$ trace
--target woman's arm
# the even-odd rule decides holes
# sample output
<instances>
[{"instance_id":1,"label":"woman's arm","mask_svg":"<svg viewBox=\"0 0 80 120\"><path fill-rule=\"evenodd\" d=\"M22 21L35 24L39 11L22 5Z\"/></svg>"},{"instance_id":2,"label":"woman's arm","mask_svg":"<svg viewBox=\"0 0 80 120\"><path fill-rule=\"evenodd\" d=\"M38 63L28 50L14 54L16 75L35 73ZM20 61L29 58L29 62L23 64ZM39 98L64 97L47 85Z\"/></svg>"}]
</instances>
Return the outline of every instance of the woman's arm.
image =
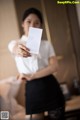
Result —
<instances>
[{"instance_id":1,"label":"woman's arm","mask_svg":"<svg viewBox=\"0 0 80 120\"><path fill-rule=\"evenodd\" d=\"M20 43L18 42L20 41L11 41L8 46L10 52L15 55L17 56L28 57L32 55L29 53L29 49L24 45Z\"/></svg>"},{"instance_id":2,"label":"woman's arm","mask_svg":"<svg viewBox=\"0 0 80 120\"><path fill-rule=\"evenodd\" d=\"M46 67L36 72L33 76L34 78L35 76L35 79L49 75L54 73L57 72L58 68L58 62L56 56L52 56L54 57L50 57L49 60L49 65Z\"/></svg>"},{"instance_id":3,"label":"woman's arm","mask_svg":"<svg viewBox=\"0 0 80 120\"><path fill-rule=\"evenodd\" d=\"M29 74L25 75L27 74L22 74L20 75L21 79L30 81L31 80L36 79L47 76L48 75L52 74L58 71L58 62L56 56L52 56L54 57L50 57L49 60L49 65L46 67L40 70L33 74Z\"/></svg>"}]
</instances>

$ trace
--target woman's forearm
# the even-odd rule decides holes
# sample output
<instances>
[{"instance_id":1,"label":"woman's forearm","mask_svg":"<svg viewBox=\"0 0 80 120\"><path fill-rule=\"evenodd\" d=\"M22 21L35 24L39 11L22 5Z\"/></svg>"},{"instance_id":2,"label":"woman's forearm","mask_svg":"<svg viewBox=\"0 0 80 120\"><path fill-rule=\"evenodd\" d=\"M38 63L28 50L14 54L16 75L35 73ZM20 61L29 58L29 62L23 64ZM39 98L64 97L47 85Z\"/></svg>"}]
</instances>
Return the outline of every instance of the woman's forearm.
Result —
<instances>
[{"instance_id":1,"label":"woman's forearm","mask_svg":"<svg viewBox=\"0 0 80 120\"><path fill-rule=\"evenodd\" d=\"M58 68L58 67L57 63L56 65L50 65L45 68L42 69L36 72L34 76L35 76L35 79L49 75L54 73L57 72Z\"/></svg>"}]
</instances>

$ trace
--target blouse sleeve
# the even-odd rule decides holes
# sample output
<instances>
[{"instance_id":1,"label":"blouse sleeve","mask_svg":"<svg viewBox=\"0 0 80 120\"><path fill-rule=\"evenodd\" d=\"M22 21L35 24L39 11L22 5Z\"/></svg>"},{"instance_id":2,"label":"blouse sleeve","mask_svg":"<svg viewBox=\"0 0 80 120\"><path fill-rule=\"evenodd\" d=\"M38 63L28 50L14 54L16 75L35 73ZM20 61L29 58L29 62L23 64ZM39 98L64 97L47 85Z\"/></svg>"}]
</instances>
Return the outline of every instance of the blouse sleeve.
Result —
<instances>
[{"instance_id":1,"label":"blouse sleeve","mask_svg":"<svg viewBox=\"0 0 80 120\"><path fill-rule=\"evenodd\" d=\"M15 46L16 42L17 41L13 40L8 44L8 48L11 53L13 53L13 47Z\"/></svg>"},{"instance_id":2,"label":"blouse sleeve","mask_svg":"<svg viewBox=\"0 0 80 120\"><path fill-rule=\"evenodd\" d=\"M55 52L54 48L50 42L48 40L48 51L49 49L48 54L49 57L54 56L55 56Z\"/></svg>"}]
</instances>

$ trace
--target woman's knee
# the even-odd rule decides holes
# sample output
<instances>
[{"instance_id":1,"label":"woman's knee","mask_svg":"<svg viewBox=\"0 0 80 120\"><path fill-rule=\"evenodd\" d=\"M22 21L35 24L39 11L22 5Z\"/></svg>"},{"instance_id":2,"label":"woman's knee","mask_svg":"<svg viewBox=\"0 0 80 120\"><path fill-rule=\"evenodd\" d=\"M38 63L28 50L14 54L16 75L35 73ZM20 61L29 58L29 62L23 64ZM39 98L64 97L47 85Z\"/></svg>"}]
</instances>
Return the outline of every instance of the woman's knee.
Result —
<instances>
[{"instance_id":1,"label":"woman's knee","mask_svg":"<svg viewBox=\"0 0 80 120\"><path fill-rule=\"evenodd\" d=\"M32 119L30 120L44 120L44 113L41 113L37 114L32 114Z\"/></svg>"}]
</instances>

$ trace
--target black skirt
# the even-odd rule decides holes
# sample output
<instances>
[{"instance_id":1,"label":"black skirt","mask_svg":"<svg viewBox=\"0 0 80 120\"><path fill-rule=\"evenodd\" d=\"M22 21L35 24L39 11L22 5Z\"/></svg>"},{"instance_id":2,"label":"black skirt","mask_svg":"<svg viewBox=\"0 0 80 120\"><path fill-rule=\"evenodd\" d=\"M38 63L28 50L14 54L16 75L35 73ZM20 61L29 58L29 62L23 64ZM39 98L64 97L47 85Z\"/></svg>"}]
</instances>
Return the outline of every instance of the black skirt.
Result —
<instances>
[{"instance_id":1,"label":"black skirt","mask_svg":"<svg viewBox=\"0 0 80 120\"><path fill-rule=\"evenodd\" d=\"M30 81L27 82L25 88L25 94L26 110L26 114L34 114L42 112L47 111L55 110L56 108L63 107L65 102L64 99L64 97L60 88L59 84L56 79L53 75L49 75L49 76L44 77Z\"/></svg>"}]
</instances>

